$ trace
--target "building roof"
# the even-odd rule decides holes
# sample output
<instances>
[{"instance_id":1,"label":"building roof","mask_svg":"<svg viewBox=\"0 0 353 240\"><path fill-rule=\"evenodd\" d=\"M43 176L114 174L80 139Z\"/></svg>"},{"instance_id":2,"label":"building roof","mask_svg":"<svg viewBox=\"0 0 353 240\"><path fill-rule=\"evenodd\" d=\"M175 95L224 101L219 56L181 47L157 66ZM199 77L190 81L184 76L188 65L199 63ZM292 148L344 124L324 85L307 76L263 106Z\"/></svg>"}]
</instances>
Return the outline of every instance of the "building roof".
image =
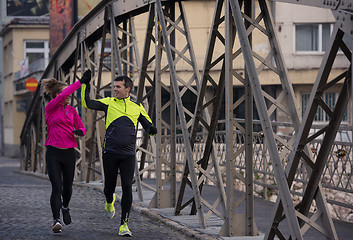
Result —
<instances>
[{"instance_id":1,"label":"building roof","mask_svg":"<svg viewBox=\"0 0 353 240\"><path fill-rule=\"evenodd\" d=\"M49 16L44 16L40 17L22 17L14 18L9 22L2 27L0 34L1 37L12 28L19 25L44 25L49 26Z\"/></svg>"}]
</instances>

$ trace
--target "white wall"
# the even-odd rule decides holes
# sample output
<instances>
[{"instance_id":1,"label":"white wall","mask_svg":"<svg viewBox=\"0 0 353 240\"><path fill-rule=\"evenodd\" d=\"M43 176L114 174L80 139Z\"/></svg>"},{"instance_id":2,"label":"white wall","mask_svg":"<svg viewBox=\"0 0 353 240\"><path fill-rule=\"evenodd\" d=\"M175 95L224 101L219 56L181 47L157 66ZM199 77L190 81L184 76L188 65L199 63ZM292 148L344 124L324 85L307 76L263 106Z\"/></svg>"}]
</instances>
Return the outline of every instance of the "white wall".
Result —
<instances>
[{"instance_id":1,"label":"white wall","mask_svg":"<svg viewBox=\"0 0 353 240\"><path fill-rule=\"evenodd\" d=\"M286 64L289 69L308 69L319 68L323 57L324 53L295 53L295 24L302 23L334 23L335 20L331 10L314 7L311 7L293 4L276 2L275 7L275 20L276 30ZM342 67L346 68L348 63L342 53L335 61L334 68L338 67Z\"/></svg>"}]
</instances>

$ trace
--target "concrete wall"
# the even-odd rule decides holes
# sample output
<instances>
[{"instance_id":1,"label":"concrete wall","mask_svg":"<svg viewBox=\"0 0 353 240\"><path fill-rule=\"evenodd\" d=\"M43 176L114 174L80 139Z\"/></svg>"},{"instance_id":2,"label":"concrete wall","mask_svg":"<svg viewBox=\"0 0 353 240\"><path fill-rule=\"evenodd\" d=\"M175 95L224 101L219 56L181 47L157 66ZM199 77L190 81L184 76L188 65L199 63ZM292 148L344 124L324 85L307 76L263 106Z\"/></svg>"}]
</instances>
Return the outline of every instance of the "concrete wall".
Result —
<instances>
[{"instance_id":1,"label":"concrete wall","mask_svg":"<svg viewBox=\"0 0 353 240\"><path fill-rule=\"evenodd\" d=\"M295 50L295 24L302 23L334 23L335 21L331 10L314 7L310 7L286 3L277 2L275 5L275 22L277 33L287 67L290 69L316 69L320 66L324 53L297 53ZM345 68L349 65L343 54L336 59L334 66L336 68L344 67ZM293 81L300 81L296 79Z\"/></svg>"}]
</instances>

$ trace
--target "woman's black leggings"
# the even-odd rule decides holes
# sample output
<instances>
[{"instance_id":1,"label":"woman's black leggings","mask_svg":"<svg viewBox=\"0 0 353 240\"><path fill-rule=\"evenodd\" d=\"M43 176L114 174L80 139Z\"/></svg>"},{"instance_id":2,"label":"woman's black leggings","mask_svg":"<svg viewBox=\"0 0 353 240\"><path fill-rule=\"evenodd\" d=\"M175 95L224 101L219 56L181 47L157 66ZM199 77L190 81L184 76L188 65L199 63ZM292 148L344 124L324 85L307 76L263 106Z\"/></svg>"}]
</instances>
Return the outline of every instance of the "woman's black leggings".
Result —
<instances>
[{"instance_id":1,"label":"woman's black leggings","mask_svg":"<svg viewBox=\"0 0 353 240\"><path fill-rule=\"evenodd\" d=\"M52 186L52 190L50 199L50 203L53 215L54 220L60 218L60 210L61 206L68 207L72 194L72 188L74 176L75 166L75 161L76 161L74 148L64 149L59 149L51 146L47 146L46 155L46 160L48 175Z\"/></svg>"},{"instance_id":2,"label":"woman's black leggings","mask_svg":"<svg viewBox=\"0 0 353 240\"><path fill-rule=\"evenodd\" d=\"M130 156L128 155L120 155L107 153L103 153L103 162L105 178L104 188L104 192L107 202L111 203L113 199L113 194L115 191L117 180L118 170L120 170L120 173L122 189L121 208L122 208L121 219L121 224L123 224L123 221L127 219L129 216L133 198L132 193L132 183L134 174L135 162L135 155Z\"/></svg>"}]
</instances>

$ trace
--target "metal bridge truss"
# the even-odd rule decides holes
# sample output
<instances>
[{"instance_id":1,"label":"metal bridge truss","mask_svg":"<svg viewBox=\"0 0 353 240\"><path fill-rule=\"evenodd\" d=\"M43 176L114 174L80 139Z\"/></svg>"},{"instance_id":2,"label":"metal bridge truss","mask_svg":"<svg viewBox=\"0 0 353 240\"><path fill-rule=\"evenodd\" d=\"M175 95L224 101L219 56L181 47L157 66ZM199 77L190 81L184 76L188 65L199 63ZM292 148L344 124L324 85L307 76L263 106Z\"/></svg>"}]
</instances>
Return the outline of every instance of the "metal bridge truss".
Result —
<instances>
[{"instance_id":1,"label":"metal bridge truss","mask_svg":"<svg viewBox=\"0 0 353 240\"><path fill-rule=\"evenodd\" d=\"M112 90L112 82L117 75L128 75L138 84L136 99L144 104L150 116L154 116L156 125L159 130L155 138L143 133L137 144L137 160L135 176L139 199L143 201L142 186L156 192L149 206L160 208L173 207L177 216L184 209L198 215L200 227L205 228L211 216L218 216L224 223L219 236L256 235L257 230L254 218L253 173L253 109L255 104L274 171L279 191L272 222L266 233L265 239L302 239L307 230L314 228L329 240L338 238L323 195L320 180L333 142L351 95L351 68L329 81L330 70L339 48L351 63L352 53L342 40L345 34L352 36L352 1L281 1L331 9L337 20L332 36L310 96L309 104L301 124L293 91L276 35L269 8L265 0L256 1L260 10L255 13L255 1L217 0L202 71L198 71L188 23L186 17L183 1L145 1L141 0L119 1L106 1L101 2L74 27L53 56L42 78L54 77L70 84L77 80L86 69L92 69L92 98L104 97L105 91ZM75 179L87 182L103 178L101 143L104 136L104 117L98 112L81 108L79 93L72 100L88 129L88 133L79 142ZM41 90L37 87L21 135L24 157L21 165L22 169L45 173L45 158L44 143L46 134L44 107L47 101ZM215 136L221 112L225 113L226 147L226 169L220 168L220 159L214 154ZM291 191L293 181L301 164L305 165L308 182L299 205L294 204ZM147 12L148 16L142 59L140 59L133 17ZM179 131L182 135L185 161L180 186L177 189L176 166L176 135ZM273 96L261 84L260 75L264 70L269 71L281 81L282 91ZM338 82L344 83L335 109L331 110L321 98L322 94ZM291 138L284 138L277 134L276 127L271 122L277 115L286 116L291 122L293 134ZM319 106L331 117L329 124L313 135L308 134ZM320 135L324 139L315 162L307 145ZM205 149L201 158L196 158L193 150L200 140L197 135L200 131L206 134ZM218 189L218 196L211 202L205 198L204 184L211 183ZM266 39L271 52L265 53L257 52L251 47L258 39ZM238 155L245 155L246 168L244 173L237 170L235 160ZM235 185L238 181L245 186L245 193L240 196L235 196ZM155 171L155 185L143 180L145 173ZM245 105L245 124L236 118L236 112ZM234 95L232 86L236 83L244 88L243 96ZM104 85L102 80L103 71L111 71L111 83ZM195 99L195 105L186 107L184 103L186 98ZM245 203L245 212L236 214L237 208ZM211 86L214 95L206 95L206 89ZM314 214L308 212L315 201L316 207ZM104 51L108 40L111 47L111 51ZM289 232L280 231L284 224L289 228ZM219 56L216 49L225 49ZM236 131L240 131L245 138L240 138ZM225 109L220 108L225 99ZM226 175L225 185L221 175ZM169 153L162 153L167 146ZM176 39L185 44L176 44Z\"/></svg>"}]
</instances>

